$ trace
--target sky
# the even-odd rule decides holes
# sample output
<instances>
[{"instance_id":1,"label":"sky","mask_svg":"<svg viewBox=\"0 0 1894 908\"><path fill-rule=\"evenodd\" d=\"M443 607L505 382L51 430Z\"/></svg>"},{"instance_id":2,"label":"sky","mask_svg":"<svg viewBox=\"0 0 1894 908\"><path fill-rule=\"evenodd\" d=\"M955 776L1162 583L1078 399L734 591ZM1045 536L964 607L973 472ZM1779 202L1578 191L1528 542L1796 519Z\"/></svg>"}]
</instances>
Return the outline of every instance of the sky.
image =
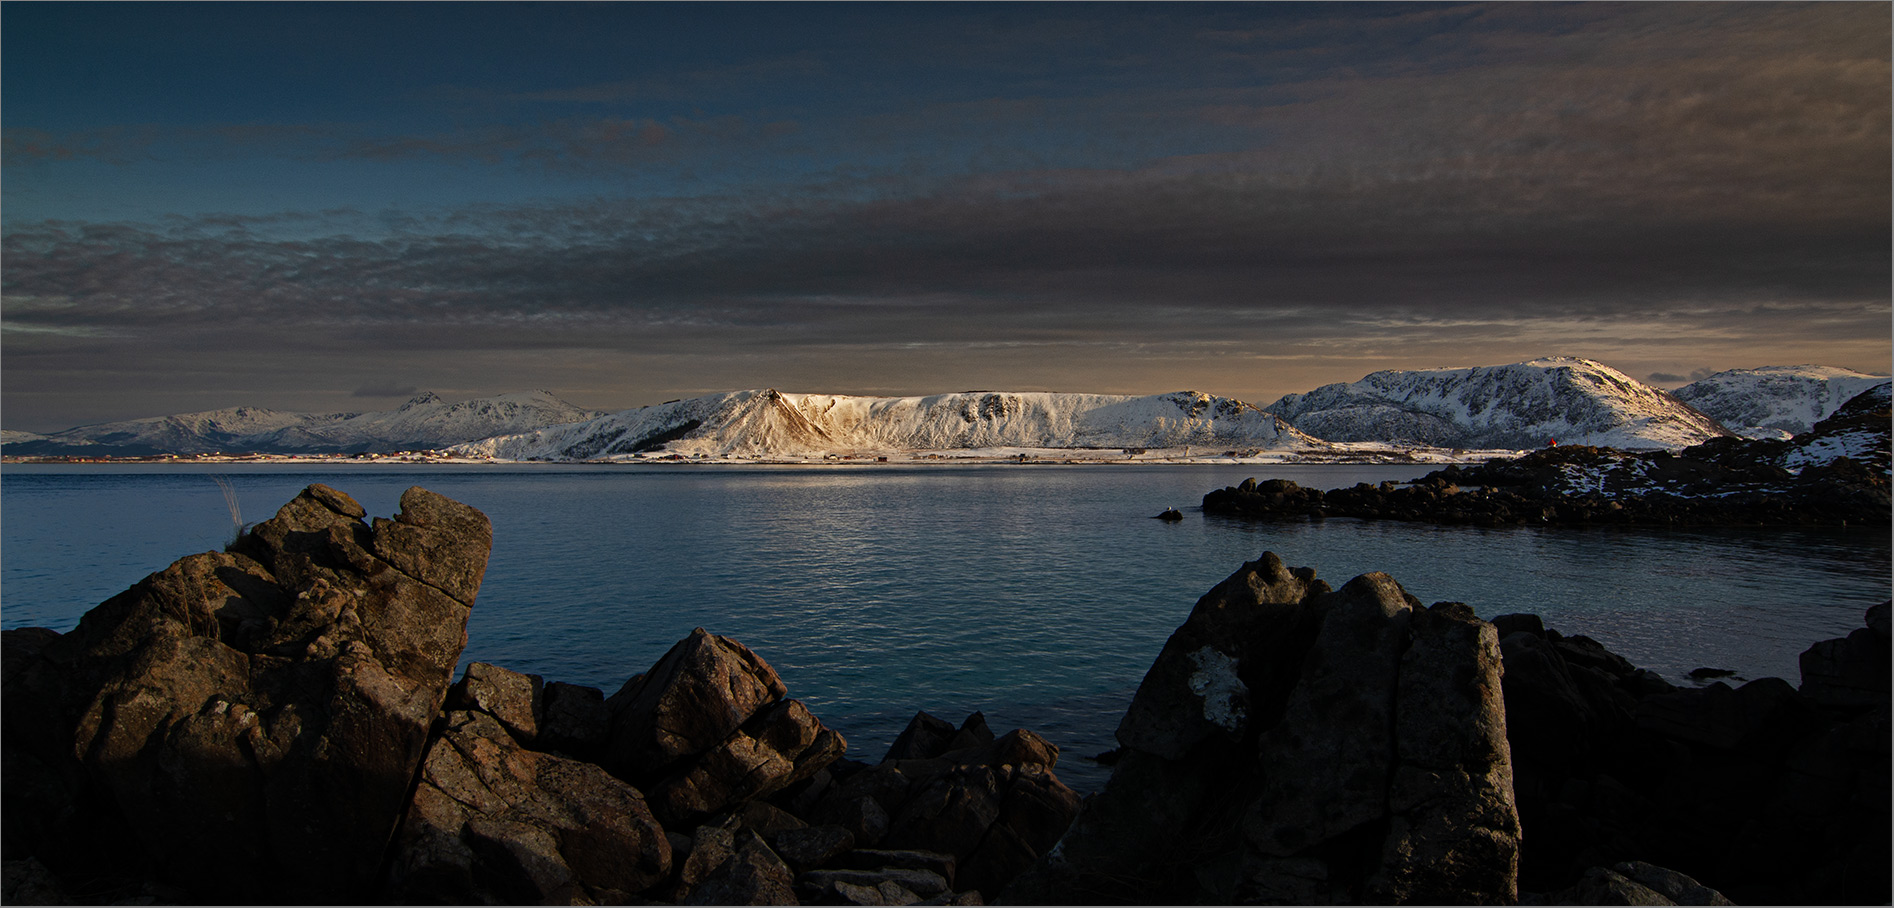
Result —
<instances>
[{"instance_id":1,"label":"sky","mask_svg":"<svg viewBox=\"0 0 1894 908\"><path fill-rule=\"evenodd\" d=\"M1725 369L1814 362L1885 374L1893 357L1889 4L701 3L2 3L0 22L0 425L27 431L236 406L319 412L391 409L423 389L453 400L535 388L607 411L736 388L893 396L981 389L1143 394L1195 389L1260 403L1379 370L1501 364L1551 355L1583 355L1665 388Z\"/></svg>"}]
</instances>

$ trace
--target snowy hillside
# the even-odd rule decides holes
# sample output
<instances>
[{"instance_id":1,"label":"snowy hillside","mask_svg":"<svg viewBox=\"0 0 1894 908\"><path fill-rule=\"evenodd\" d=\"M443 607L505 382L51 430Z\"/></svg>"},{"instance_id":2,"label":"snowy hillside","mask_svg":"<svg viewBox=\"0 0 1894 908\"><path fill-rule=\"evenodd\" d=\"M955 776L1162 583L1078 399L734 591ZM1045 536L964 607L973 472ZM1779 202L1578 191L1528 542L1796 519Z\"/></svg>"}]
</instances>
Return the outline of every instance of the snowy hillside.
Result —
<instances>
[{"instance_id":1,"label":"snowy hillside","mask_svg":"<svg viewBox=\"0 0 1894 908\"><path fill-rule=\"evenodd\" d=\"M1500 366L1373 373L1356 382L1328 385L1303 394L1286 395L1267 408L1307 434L1333 441L1373 441L1471 448L1538 448L1555 438L1559 443L1632 448L1680 448L1726 434L1716 422L1667 395L1600 363L1580 358L1554 357Z\"/></svg>"},{"instance_id":2,"label":"snowy hillside","mask_svg":"<svg viewBox=\"0 0 1894 908\"><path fill-rule=\"evenodd\" d=\"M1058 393L969 392L922 397L876 398L762 391L731 392L620 412L584 422L458 446L456 453L505 459L588 460L652 452L712 456L794 455L1013 447L1036 448L1174 447L1188 445L1273 450L1319 448L1325 445L1296 431L1271 415L1240 401L1193 392L1140 397Z\"/></svg>"},{"instance_id":3,"label":"snowy hillside","mask_svg":"<svg viewBox=\"0 0 1894 908\"><path fill-rule=\"evenodd\" d=\"M1672 395L1721 422L1729 430L1745 437L1785 439L1807 431L1852 398L1876 384L1887 384L1889 379L1842 368L1816 365L1797 365L1723 371L1678 389Z\"/></svg>"},{"instance_id":4,"label":"snowy hillside","mask_svg":"<svg viewBox=\"0 0 1894 908\"><path fill-rule=\"evenodd\" d=\"M1890 459L1894 454L1890 449L1890 409L1894 409L1890 382L1883 380L1850 399L1825 417L1808 432L1800 434L1792 440L1782 459L1785 468L1798 472L1806 467L1830 463L1839 457L1847 457L1885 474L1890 471Z\"/></svg>"},{"instance_id":5,"label":"snowy hillside","mask_svg":"<svg viewBox=\"0 0 1894 908\"><path fill-rule=\"evenodd\" d=\"M572 406L541 390L449 403L431 393L424 393L390 412L307 414L246 407L125 421L77 428L30 439L6 439L5 450L8 455L78 454L116 455L191 454L218 452L302 453L380 451L443 447L460 442L588 419L599 413Z\"/></svg>"}]
</instances>

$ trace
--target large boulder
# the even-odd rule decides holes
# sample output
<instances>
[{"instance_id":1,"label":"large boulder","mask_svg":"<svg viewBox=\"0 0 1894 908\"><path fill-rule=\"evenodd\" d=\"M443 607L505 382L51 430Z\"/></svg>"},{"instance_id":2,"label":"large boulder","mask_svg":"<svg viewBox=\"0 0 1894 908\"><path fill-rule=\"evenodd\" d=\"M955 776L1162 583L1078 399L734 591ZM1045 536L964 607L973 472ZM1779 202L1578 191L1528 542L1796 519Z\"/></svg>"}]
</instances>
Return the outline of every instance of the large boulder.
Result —
<instances>
[{"instance_id":1,"label":"large boulder","mask_svg":"<svg viewBox=\"0 0 1894 908\"><path fill-rule=\"evenodd\" d=\"M1056 849L1004 892L1006 902L1288 902L1293 903L1510 902L1516 899L1518 841L1496 631L1457 602L1424 608L1387 575L1367 574L1334 591L1307 569L1291 570L1267 552L1207 593L1157 657L1119 728L1120 756L1105 790L1090 800Z\"/></svg>"},{"instance_id":2,"label":"large boulder","mask_svg":"<svg viewBox=\"0 0 1894 908\"><path fill-rule=\"evenodd\" d=\"M392 854L389 895L404 903L511 904L620 904L666 878L673 855L664 833L639 792L595 765L524 748L492 714L470 711L447 713L444 729L432 744Z\"/></svg>"},{"instance_id":3,"label":"large boulder","mask_svg":"<svg viewBox=\"0 0 1894 908\"><path fill-rule=\"evenodd\" d=\"M637 782L655 780L680 764L719 745L762 708L785 696L786 687L769 664L738 642L697 628L684 640L673 646L649 671L632 678L606 702L611 718L606 766L621 777Z\"/></svg>"},{"instance_id":4,"label":"large boulder","mask_svg":"<svg viewBox=\"0 0 1894 908\"><path fill-rule=\"evenodd\" d=\"M1851 636L1816 644L1805 655L1802 690L1779 678L1761 678L1733 687L1720 681L1679 688L1611 653L1597 642L1518 620L1503 642L1505 701L1515 769L1515 795L1526 845L1521 854L1521 887L1553 902L1646 897L1611 872L1665 894L1668 890L1623 868L1647 861L1687 874L1743 903L1887 903L1889 896L1889 714L1884 607L1878 605Z\"/></svg>"},{"instance_id":5,"label":"large boulder","mask_svg":"<svg viewBox=\"0 0 1894 908\"><path fill-rule=\"evenodd\" d=\"M655 813L669 828L685 828L718 811L768 796L814 775L845 752L846 740L823 724L798 701L784 698L786 687L768 663L740 643L698 628L668 651L650 671L632 678L605 705L610 715L605 767L648 793Z\"/></svg>"},{"instance_id":6,"label":"large boulder","mask_svg":"<svg viewBox=\"0 0 1894 908\"><path fill-rule=\"evenodd\" d=\"M404 492L397 517L365 522L362 506L334 489L314 484L224 551L188 556L88 612L70 634L9 631L5 689L7 854L32 852L61 876L95 880L144 875L168 880L207 900L345 902L368 898L465 640L465 628L491 545L491 525L479 511L417 487ZM16 824L15 814L57 808Z\"/></svg>"},{"instance_id":7,"label":"large boulder","mask_svg":"<svg viewBox=\"0 0 1894 908\"><path fill-rule=\"evenodd\" d=\"M725 740L697 757L688 767L650 787L650 795L659 814L668 821L679 823L734 805L765 797L804 779L842 755L847 744L839 734L827 728L798 700L786 699L760 710Z\"/></svg>"},{"instance_id":8,"label":"large boulder","mask_svg":"<svg viewBox=\"0 0 1894 908\"><path fill-rule=\"evenodd\" d=\"M1820 704L1843 709L1869 707L1888 702L1890 695L1890 663L1889 602L1884 602L1868 610L1866 626L1855 630L1845 637L1818 642L1800 655L1801 693Z\"/></svg>"},{"instance_id":9,"label":"large boulder","mask_svg":"<svg viewBox=\"0 0 1894 908\"><path fill-rule=\"evenodd\" d=\"M1054 848L1079 811L1080 796L1055 776L1059 748L1035 733L1020 728L995 738L978 712L957 728L924 712L917 715L880 765L835 763L835 780L811 802L807 814L813 822L847 829L859 848L841 856L838 863L851 871L924 871L938 875L964 897L995 898L1013 879ZM880 886L889 881L804 874L799 883L810 897L849 900L847 885ZM891 855L926 855L921 865ZM922 898L934 897L918 888L901 883Z\"/></svg>"}]
</instances>

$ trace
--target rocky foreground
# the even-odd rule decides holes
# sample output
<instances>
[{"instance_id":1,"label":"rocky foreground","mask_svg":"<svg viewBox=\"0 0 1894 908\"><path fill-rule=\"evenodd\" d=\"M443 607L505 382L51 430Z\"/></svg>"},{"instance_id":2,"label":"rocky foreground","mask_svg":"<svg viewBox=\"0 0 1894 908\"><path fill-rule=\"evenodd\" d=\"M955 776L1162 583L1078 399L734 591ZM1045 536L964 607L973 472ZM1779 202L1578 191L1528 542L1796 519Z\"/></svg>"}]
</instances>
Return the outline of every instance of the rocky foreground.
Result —
<instances>
[{"instance_id":1,"label":"rocky foreground","mask_svg":"<svg viewBox=\"0 0 1894 908\"><path fill-rule=\"evenodd\" d=\"M415 487L393 519L372 519L347 495L316 484L224 552L189 556L90 611L71 633L24 629L4 632L4 900L9 903L907 904L1328 902L1711 904L1725 901L1864 903L1889 901L1889 635L1886 605L1869 611L1868 627L1805 652L1801 690L1778 679L1680 690L1581 637L1565 637L1524 615L1482 622L1463 604L1423 607L1386 574L1366 574L1337 589L1267 553L1210 591L1164 647L1127 712L1107 789L1083 801L1054 775L1059 749L1026 729L995 736L977 713L958 725L919 713L878 764L846 759L846 742L789 693L765 660L732 639L697 630L613 694L476 663L453 679L492 537L479 511Z\"/></svg>"},{"instance_id":2,"label":"rocky foreground","mask_svg":"<svg viewBox=\"0 0 1894 908\"><path fill-rule=\"evenodd\" d=\"M1205 494L1204 513L1258 519L1345 517L1475 525L1838 526L1887 526L1894 499L1890 497L1889 465L1890 411L1887 384L1855 397L1808 432L1788 440L1714 439L1680 451L1629 452L1588 446L1561 446L1470 467L1450 466L1407 484L1385 483L1322 491L1284 480L1249 481Z\"/></svg>"}]
</instances>

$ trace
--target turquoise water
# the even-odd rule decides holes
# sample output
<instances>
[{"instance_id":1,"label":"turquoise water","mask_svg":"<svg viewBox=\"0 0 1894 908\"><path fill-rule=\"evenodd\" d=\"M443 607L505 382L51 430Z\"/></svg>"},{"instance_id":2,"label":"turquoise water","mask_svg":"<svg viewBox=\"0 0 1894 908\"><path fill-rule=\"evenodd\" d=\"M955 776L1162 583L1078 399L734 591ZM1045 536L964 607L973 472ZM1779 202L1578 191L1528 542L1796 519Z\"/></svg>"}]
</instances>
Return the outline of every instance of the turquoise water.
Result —
<instances>
[{"instance_id":1,"label":"turquoise water","mask_svg":"<svg viewBox=\"0 0 1894 908\"><path fill-rule=\"evenodd\" d=\"M1455 528L1347 520L1264 525L1204 516L1195 507L1203 493L1255 474L1327 488L1420 475L1424 467L1095 466L1015 465L928 467L483 467L364 465L317 468L253 465L117 467L9 465L0 478L0 625L71 628L85 610L183 555L221 547L231 527L214 474L236 488L247 520L263 519L310 482L325 482L354 496L374 515L391 515L404 488L418 484L481 508L494 521L495 545L463 657L612 691L698 625L744 642L774 665L795 695L851 740L851 755L875 761L917 708L957 721L977 708L996 730L1029 726L1062 746L1061 776L1083 790L1102 782L1103 771L1082 757L1110 749L1118 715L1164 641L1205 590L1266 549L1337 584L1368 570L1386 570L1422 601L1464 600L1483 616L1532 610L1566 633L1583 633L1674 679L1701 665L1798 680L1795 657L1813 641L1848 633L1867 607L1889 596L1890 531ZM1179 524L1149 519L1169 505L1186 511Z\"/></svg>"}]
</instances>

